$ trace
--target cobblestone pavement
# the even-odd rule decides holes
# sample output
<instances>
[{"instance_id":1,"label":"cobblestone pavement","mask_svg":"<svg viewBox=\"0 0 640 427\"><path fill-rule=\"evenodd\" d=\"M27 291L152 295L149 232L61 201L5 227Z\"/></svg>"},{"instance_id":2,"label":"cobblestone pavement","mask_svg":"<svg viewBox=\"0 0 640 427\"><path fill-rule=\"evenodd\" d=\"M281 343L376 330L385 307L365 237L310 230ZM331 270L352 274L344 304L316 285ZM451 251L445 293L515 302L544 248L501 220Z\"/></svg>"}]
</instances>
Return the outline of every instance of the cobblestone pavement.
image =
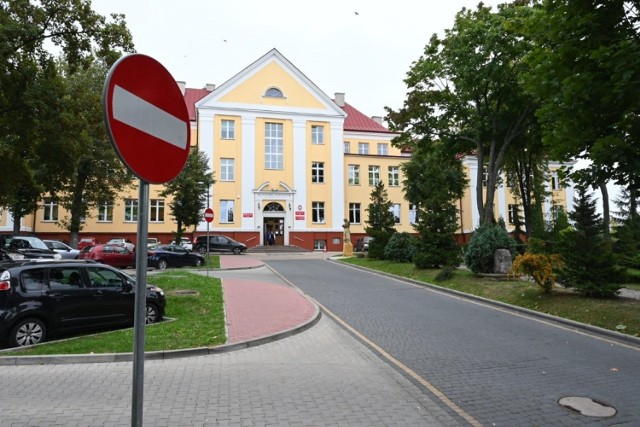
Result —
<instances>
[{"instance_id":1,"label":"cobblestone pavement","mask_svg":"<svg viewBox=\"0 0 640 427\"><path fill-rule=\"evenodd\" d=\"M260 346L227 353L178 359L145 362L144 423L150 426L437 426L465 426L464 421L445 411L428 396L325 316L312 328L295 336ZM131 423L132 363L107 363L28 366L2 366L0 373L0 426L127 426Z\"/></svg>"},{"instance_id":2,"label":"cobblestone pavement","mask_svg":"<svg viewBox=\"0 0 640 427\"><path fill-rule=\"evenodd\" d=\"M266 260L269 265L342 320L372 345L383 350L437 389L469 415L486 426L640 426L640 407L637 394L640 381L640 346L609 341L577 326L561 325L545 320L448 293L413 285L407 282L325 261L303 260L297 262ZM594 399L612 406L618 412L611 418L587 416L567 410L558 403L561 398L574 396Z\"/></svg>"}]
</instances>

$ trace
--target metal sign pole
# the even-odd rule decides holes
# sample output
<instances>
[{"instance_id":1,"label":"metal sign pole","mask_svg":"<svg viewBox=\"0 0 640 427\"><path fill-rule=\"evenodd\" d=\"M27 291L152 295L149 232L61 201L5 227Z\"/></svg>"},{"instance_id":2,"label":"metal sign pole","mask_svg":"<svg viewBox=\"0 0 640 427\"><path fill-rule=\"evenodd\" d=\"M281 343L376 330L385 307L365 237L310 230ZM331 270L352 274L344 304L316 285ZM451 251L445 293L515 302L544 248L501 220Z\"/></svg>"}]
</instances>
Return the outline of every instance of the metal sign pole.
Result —
<instances>
[{"instance_id":1,"label":"metal sign pole","mask_svg":"<svg viewBox=\"0 0 640 427\"><path fill-rule=\"evenodd\" d=\"M141 427L143 423L143 401L144 379L145 335L146 311L147 254L148 217L149 211L148 203L149 195L149 183L140 179L139 183L138 216L136 252L136 279L134 325L133 377L132 410L131 427Z\"/></svg>"}]
</instances>

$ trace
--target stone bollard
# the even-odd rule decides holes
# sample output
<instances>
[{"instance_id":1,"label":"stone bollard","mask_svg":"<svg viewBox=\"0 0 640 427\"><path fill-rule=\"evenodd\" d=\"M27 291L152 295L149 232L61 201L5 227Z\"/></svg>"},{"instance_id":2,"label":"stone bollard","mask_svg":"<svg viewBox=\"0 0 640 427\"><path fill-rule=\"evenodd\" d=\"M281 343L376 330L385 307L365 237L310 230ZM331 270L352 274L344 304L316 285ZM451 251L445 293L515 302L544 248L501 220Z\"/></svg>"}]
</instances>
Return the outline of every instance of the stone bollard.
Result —
<instances>
[{"instance_id":1,"label":"stone bollard","mask_svg":"<svg viewBox=\"0 0 640 427\"><path fill-rule=\"evenodd\" d=\"M511 271L512 265L512 260L510 251L506 249L497 249L494 254L494 269L493 274L507 274Z\"/></svg>"}]
</instances>

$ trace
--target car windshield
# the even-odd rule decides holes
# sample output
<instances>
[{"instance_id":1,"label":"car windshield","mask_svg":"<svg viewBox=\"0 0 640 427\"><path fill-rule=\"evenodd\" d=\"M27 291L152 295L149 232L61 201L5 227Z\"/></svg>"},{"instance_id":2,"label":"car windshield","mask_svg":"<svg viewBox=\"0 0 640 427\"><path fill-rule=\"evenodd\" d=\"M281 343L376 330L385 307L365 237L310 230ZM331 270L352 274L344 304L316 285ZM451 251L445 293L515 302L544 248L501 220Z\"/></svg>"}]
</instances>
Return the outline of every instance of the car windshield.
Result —
<instances>
[{"instance_id":1,"label":"car windshield","mask_svg":"<svg viewBox=\"0 0 640 427\"><path fill-rule=\"evenodd\" d=\"M7 245L10 245L11 240L22 240L28 242L31 248L48 250L48 248L44 242L38 238L33 237L29 236L16 236L16 237L9 239L7 239Z\"/></svg>"}]
</instances>

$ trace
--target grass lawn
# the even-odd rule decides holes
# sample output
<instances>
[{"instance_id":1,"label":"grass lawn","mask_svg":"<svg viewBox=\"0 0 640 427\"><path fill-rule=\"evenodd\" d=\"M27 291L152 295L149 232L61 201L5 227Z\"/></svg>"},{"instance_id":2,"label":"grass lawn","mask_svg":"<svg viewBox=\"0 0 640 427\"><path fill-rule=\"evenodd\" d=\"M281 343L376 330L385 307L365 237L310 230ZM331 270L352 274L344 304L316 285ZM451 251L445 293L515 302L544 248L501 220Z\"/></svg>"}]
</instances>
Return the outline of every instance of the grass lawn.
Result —
<instances>
[{"instance_id":1,"label":"grass lawn","mask_svg":"<svg viewBox=\"0 0 640 427\"><path fill-rule=\"evenodd\" d=\"M550 295L544 294L535 283L521 280L499 281L477 277L468 270L457 270L451 279L436 283L435 278L440 270L427 269L423 270L418 269L411 263L403 263L354 257L342 259L343 262L361 266L411 279L510 304L568 319L635 336L640 336L640 300L624 298L604 299L589 298L568 290L559 290Z\"/></svg>"},{"instance_id":2,"label":"grass lawn","mask_svg":"<svg viewBox=\"0 0 640 427\"><path fill-rule=\"evenodd\" d=\"M160 287L164 290L167 303L165 317L176 319L151 325L145 329L145 351L153 351L215 346L226 342L221 280L178 270L172 270L148 277L148 282ZM29 349L8 353L2 353L0 356L22 355L73 354L133 352L134 330L129 328L45 344Z\"/></svg>"}]
</instances>

